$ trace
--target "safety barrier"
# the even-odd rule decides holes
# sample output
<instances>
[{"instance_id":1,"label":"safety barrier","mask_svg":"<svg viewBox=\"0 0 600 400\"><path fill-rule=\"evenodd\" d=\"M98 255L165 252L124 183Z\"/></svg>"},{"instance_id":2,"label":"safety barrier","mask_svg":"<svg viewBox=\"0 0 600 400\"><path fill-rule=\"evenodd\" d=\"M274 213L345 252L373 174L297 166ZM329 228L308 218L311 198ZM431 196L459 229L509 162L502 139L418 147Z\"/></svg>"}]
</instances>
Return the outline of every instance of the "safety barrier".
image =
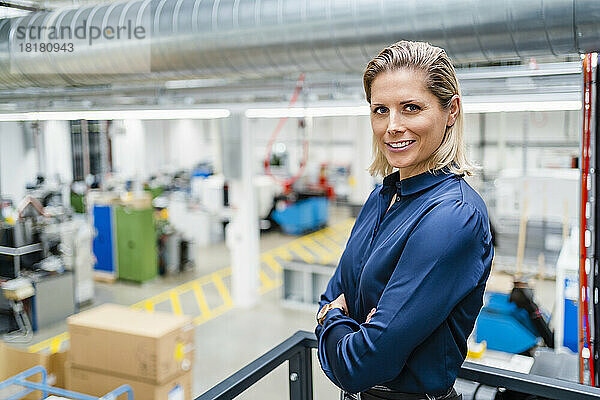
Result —
<instances>
[{"instance_id":1,"label":"safety barrier","mask_svg":"<svg viewBox=\"0 0 600 400\"><path fill-rule=\"evenodd\" d=\"M227 378L200 396L195 400L231 400L253 385L284 362L289 360L289 400L313 400L311 349L317 347L317 341L313 332L299 331L277 346ZM477 364L466 361L459 372L459 378L481 383L493 387L500 387L518 392L550 399L563 400L600 400L600 388L591 387L572 382L534 375L525 374Z\"/></svg>"}]
</instances>

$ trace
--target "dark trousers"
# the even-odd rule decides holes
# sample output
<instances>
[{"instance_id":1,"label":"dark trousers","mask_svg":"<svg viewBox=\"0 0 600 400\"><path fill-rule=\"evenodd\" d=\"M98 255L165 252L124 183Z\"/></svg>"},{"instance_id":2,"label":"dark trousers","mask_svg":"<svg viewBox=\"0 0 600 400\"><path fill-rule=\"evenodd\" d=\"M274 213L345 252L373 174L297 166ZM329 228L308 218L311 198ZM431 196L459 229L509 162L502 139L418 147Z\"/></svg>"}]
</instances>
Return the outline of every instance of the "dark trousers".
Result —
<instances>
[{"instance_id":1,"label":"dark trousers","mask_svg":"<svg viewBox=\"0 0 600 400\"><path fill-rule=\"evenodd\" d=\"M367 391L355 394L346 392L341 389L340 400L379 400L383 399L396 400L462 400L462 395L459 395L454 388L452 388L446 395L436 396L424 394L423 395L406 393L380 391L382 390L368 389Z\"/></svg>"}]
</instances>

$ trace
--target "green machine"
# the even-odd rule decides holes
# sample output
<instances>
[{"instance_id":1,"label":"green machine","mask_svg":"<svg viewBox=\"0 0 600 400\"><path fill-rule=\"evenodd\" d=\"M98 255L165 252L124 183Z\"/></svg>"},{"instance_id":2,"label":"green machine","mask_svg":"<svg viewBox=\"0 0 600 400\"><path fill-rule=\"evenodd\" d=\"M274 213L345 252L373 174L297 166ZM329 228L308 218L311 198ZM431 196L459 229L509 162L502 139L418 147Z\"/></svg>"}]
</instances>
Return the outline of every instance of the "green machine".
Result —
<instances>
[{"instance_id":1,"label":"green machine","mask_svg":"<svg viewBox=\"0 0 600 400\"><path fill-rule=\"evenodd\" d=\"M158 270L157 259L156 231L154 222L153 211L151 208L143 209L138 209L131 207L119 205L115 207L118 268L118 278L131 281L140 282L144 282L156 278Z\"/></svg>"}]
</instances>

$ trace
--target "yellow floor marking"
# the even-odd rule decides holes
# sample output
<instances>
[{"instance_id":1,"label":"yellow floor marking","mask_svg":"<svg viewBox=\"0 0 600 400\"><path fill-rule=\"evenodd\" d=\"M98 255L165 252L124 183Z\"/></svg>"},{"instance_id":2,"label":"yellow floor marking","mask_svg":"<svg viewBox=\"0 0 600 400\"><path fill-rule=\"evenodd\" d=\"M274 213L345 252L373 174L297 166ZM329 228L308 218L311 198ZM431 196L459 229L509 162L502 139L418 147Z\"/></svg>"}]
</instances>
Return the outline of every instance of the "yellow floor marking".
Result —
<instances>
[{"instance_id":1,"label":"yellow floor marking","mask_svg":"<svg viewBox=\"0 0 600 400\"><path fill-rule=\"evenodd\" d=\"M326 264L332 261L334 257L328 252L323 249L324 248L320 246L311 238L304 238L301 243L315 253L318 254L321 258L320 262Z\"/></svg>"},{"instance_id":2,"label":"yellow floor marking","mask_svg":"<svg viewBox=\"0 0 600 400\"><path fill-rule=\"evenodd\" d=\"M337 243L341 242L342 240L346 240L348 235L347 235L343 232L336 231L332 229L328 228L326 228L323 232L323 234L327 236L331 240Z\"/></svg>"},{"instance_id":3,"label":"yellow floor marking","mask_svg":"<svg viewBox=\"0 0 600 400\"><path fill-rule=\"evenodd\" d=\"M65 332L58 335L28 347L28 351L34 353L38 352L44 349L49 348L54 340L57 340L62 341L66 340L70 337L69 336L68 332Z\"/></svg>"},{"instance_id":4,"label":"yellow floor marking","mask_svg":"<svg viewBox=\"0 0 600 400\"><path fill-rule=\"evenodd\" d=\"M149 301L154 304L157 304L170 299L170 292L174 290L177 294L181 294L194 289L193 288L194 283L202 285L211 281L212 279L212 274L216 274L225 275L231 274L231 267L226 267L209 274L205 275L201 277L184 283L166 291L157 294L132 305L131 308L143 308L145 303Z\"/></svg>"},{"instance_id":5,"label":"yellow floor marking","mask_svg":"<svg viewBox=\"0 0 600 400\"><path fill-rule=\"evenodd\" d=\"M149 312L153 312L154 310L154 304L150 301L145 301L144 304L144 309Z\"/></svg>"},{"instance_id":6,"label":"yellow floor marking","mask_svg":"<svg viewBox=\"0 0 600 400\"><path fill-rule=\"evenodd\" d=\"M212 281L215 285L219 293L223 299L225 305L230 306L233 304L229 291L225 285L224 284L221 278L219 273L213 273L211 277Z\"/></svg>"},{"instance_id":7,"label":"yellow floor marking","mask_svg":"<svg viewBox=\"0 0 600 400\"><path fill-rule=\"evenodd\" d=\"M343 250L341 246L336 243L332 240L327 237L324 233L320 232L315 236L321 245L325 246L331 250L332 252L340 254Z\"/></svg>"},{"instance_id":8,"label":"yellow floor marking","mask_svg":"<svg viewBox=\"0 0 600 400\"><path fill-rule=\"evenodd\" d=\"M181 304L178 297L182 294L192 290L203 314L194 318L194 323L198 325L218 316L233 308L233 303L228 289L222 280L232 274L231 267L226 267L201 277L184 283L164 292L162 292L133 304L131 308L149 311L153 311L156 304L170 300L175 314L182 314ZM293 259L292 251L297 254L306 262L312 263L316 258L301 245L304 244L320 256L323 252L313 240L318 239L327 243L317 242L333 250L342 250L342 248L332 237L338 238L346 242L355 219L351 218L331 227L327 227L266 252L260 258L276 272L281 269L281 265L272 256L277 256L286 261ZM68 331L30 346L28 350L33 353L48 349L53 352L59 351L63 342L69 339ZM224 303L211 311L203 295L202 286L208 283L214 283ZM261 295L282 285L282 279L271 280L261 269L260 276L263 286L259 289Z\"/></svg>"},{"instance_id":9,"label":"yellow floor marking","mask_svg":"<svg viewBox=\"0 0 600 400\"><path fill-rule=\"evenodd\" d=\"M263 287L259 288L259 292L261 295L273 289L281 286L282 284L282 280L278 279L272 282L272 287L266 288L268 287Z\"/></svg>"},{"instance_id":10,"label":"yellow floor marking","mask_svg":"<svg viewBox=\"0 0 600 400\"><path fill-rule=\"evenodd\" d=\"M200 325L221 315L234 307L231 305L226 305L224 304L220 306L211 311L211 317L208 319L204 318L202 315L194 318L193 321L195 325Z\"/></svg>"},{"instance_id":11,"label":"yellow floor marking","mask_svg":"<svg viewBox=\"0 0 600 400\"><path fill-rule=\"evenodd\" d=\"M281 265L277 262L273 256L269 254L265 254L260 258L275 272L279 272L283 271Z\"/></svg>"},{"instance_id":12,"label":"yellow floor marking","mask_svg":"<svg viewBox=\"0 0 600 400\"><path fill-rule=\"evenodd\" d=\"M259 273L260 279L263 285L263 288L269 289L273 287L273 283L269 277L265 274L263 270L260 270Z\"/></svg>"},{"instance_id":13,"label":"yellow floor marking","mask_svg":"<svg viewBox=\"0 0 600 400\"><path fill-rule=\"evenodd\" d=\"M178 315L182 315L183 314L182 310L178 293L175 291L171 291L169 295L171 301L172 307L174 314Z\"/></svg>"},{"instance_id":14,"label":"yellow floor marking","mask_svg":"<svg viewBox=\"0 0 600 400\"><path fill-rule=\"evenodd\" d=\"M57 353L60 349L62 341L60 338L57 337L53 339L50 345L50 350L52 354Z\"/></svg>"},{"instance_id":15,"label":"yellow floor marking","mask_svg":"<svg viewBox=\"0 0 600 400\"><path fill-rule=\"evenodd\" d=\"M197 303L202 314L201 316L205 319L207 320L211 318L212 314L204 296L202 288L199 284L196 283L193 288L193 289Z\"/></svg>"},{"instance_id":16,"label":"yellow floor marking","mask_svg":"<svg viewBox=\"0 0 600 400\"><path fill-rule=\"evenodd\" d=\"M293 257L291 253L284 247L283 246L278 248L272 251L273 253L281 258L286 261L290 261Z\"/></svg>"},{"instance_id":17,"label":"yellow floor marking","mask_svg":"<svg viewBox=\"0 0 600 400\"><path fill-rule=\"evenodd\" d=\"M296 242L294 242L290 244L288 248L302 258L305 262L310 263L314 263L315 261L314 257L299 244Z\"/></svg>"}]
</instances>

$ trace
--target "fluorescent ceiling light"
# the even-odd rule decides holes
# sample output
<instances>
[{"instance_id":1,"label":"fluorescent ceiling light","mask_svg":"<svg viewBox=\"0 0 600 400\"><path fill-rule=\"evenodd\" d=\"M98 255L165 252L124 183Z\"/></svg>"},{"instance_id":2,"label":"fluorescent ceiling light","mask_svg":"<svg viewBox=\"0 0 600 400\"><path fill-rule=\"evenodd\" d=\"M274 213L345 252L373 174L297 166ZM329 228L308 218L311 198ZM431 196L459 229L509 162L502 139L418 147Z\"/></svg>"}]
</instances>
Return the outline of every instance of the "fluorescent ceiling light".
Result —
<instances>
[{"instance_id":1,"label":"fluorescent ceiling light","mask_svg":"<svg viewBox=\"0 0 600 400\"><path fill-rule=\"evenodd\" d=\"M76 111L49 111L35 112L13 113L0 113L0 121L19 121L42 120L77 120L81 119L90 120L109 120L132 119L148 120L175 119L206 119L225 118L230 115L230 111L226 109L174 109L170 110L162 109L148 109L146 110L98 110Z\"/></svg>"},{"instance_id":2,"label":"fluorescent ceiling light","mask_svg":"<svg viewBox=\"0 0 600 400\"><path fill-rule=\"evenodd\" d=\"M473 103L463 102L463 111L466 113L484 113L507 112L548 111L556 111L577 110L581 110L581 102L577 100L571 101L528 101L506 102L483 102ZM347 106L343 107L314 107L302 108L298 107L288 108L278 108L248 109L244 112L247 118L281 118L285 117L296 118L303 117L346 116L369 115L370 111L369 106Z\"/></svg>"},{"instance_id":3,"label":"fluorescent ceiling light","mask_svg":"<svg viewBox=\"0 0 600 400\"><path fill-rule=\"evenodd\" d=\"M275 108L253 109L249 109L244 112L247 118L267 118L296 117L314 117L337 116L369 115L370 111L369 106L354 106L332 107L312 107L302 108L298 107L290 108Z\"/></svg>"},{"instance_id":4,"label":"fluorescent ceiling light","mask_svg":"<svg viewBox=\"0 0 600 400\"><path fill-rule=\"evenodd\" d=\"M224 79L210 79L209 78L205 79L178 80L169 81L165 82L165 87L168 89L178 89L197 88L217 86L222 86L228 83L228 81Z\"/></svg>"},{"instance_id":5,"label":"fluorescent ceiling light","mask_svg":"<svg viewBox=\"0 0 600 400\"><path fill-rule=\"evenodd\" d=\"M466 113L484 113L507 112L548 111L556 111L581 110L581 102L576 100L572 100L570 101L530 101L508 102L495 102L485 103L487 102L473 103L463 102L463 111Z\"/></svg>"}]
</instances>

